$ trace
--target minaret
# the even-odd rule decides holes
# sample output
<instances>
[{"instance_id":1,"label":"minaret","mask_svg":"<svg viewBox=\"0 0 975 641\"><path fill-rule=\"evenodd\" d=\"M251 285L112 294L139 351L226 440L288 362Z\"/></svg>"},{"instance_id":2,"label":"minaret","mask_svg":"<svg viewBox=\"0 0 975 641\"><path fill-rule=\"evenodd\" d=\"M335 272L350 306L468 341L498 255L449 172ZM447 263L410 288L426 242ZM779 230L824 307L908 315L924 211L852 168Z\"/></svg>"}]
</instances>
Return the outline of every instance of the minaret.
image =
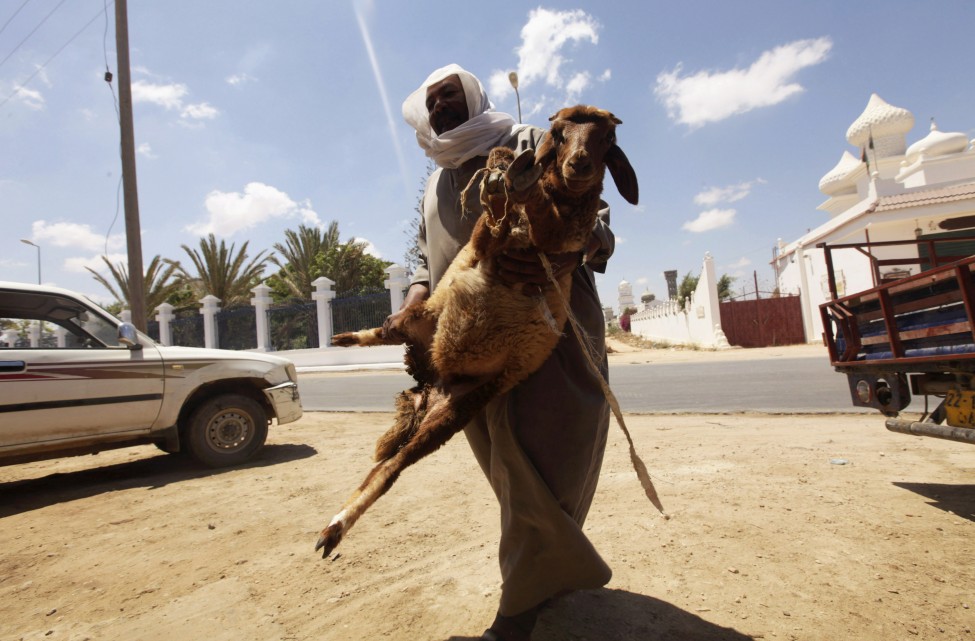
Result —
<instances>
[{"instance_id":1,"label":"minaret","mask_svg":"<svg viewBox=\"0 0 975 641\"><path fill-rule=\"evenodd\" d=\"M620 282L618 289L618 296L619 312L622 316L624 310L627 308L634 308L635 306L632 291L632 287L628 281L624 280Z\"/></svg>"}]
</instances>

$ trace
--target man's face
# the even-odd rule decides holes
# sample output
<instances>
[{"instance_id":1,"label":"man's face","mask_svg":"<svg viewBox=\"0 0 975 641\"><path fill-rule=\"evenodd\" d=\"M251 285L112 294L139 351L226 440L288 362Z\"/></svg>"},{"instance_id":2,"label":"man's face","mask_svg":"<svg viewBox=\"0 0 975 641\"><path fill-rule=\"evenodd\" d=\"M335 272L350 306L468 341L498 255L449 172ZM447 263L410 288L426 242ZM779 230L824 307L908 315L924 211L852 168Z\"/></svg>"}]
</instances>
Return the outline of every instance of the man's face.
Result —
<instances>
[{"instance_id":1,"label":"man's face","mask_svg":"<svg viewBox=\"0 0 975 641\"><path fill-rule=\"evenodd\" d=\"M470 118L466 98L460 78L455 74L429 86L426 92L426 106L429 116L429 122L434 132L438 135L453 129L467 121Z\"/></svg>"}]
</instances>

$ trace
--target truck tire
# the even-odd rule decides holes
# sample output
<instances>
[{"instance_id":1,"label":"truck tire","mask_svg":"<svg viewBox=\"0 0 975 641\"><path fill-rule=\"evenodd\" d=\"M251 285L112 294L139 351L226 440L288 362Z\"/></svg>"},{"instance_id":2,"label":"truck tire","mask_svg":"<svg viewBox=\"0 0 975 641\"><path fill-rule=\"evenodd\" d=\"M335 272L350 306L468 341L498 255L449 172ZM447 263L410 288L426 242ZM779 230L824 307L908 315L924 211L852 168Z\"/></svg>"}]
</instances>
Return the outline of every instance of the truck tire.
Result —
<instances>
[{"instance_id":1,"label":"truck tire","mask_svg":"<svg viewBox=\"0 0 975 641\"><path fill-rule=\"evenodd\" d=\"M238 394L223 394L207 400L193 411L187 424L186 442L190 455L199 462L209 467L224 467L238 465L247 461L264 445L268 431L267 415L263 407L251 398Z\"/></svg>"}]
</instances>

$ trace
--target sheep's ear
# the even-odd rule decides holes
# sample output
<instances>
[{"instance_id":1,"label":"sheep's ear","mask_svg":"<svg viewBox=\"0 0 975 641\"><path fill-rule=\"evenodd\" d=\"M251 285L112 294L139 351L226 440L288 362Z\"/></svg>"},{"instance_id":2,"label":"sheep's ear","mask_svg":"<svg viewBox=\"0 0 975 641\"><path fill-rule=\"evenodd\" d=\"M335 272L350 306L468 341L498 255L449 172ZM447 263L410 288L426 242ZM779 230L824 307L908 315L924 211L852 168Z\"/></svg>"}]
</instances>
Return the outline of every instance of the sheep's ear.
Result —
<instances>
[{"instance_id":1,"label":"sheep's ear","mask_svg":"<svg viewBox=\"0 0 975 641\"><path fill-rule=\"evenodd\" d=\"M621 148L614 144L607 153L605 161L619 192L626 201L634 205L638 204L638 181L634 170Z\"/></svg>"}]
</instances>

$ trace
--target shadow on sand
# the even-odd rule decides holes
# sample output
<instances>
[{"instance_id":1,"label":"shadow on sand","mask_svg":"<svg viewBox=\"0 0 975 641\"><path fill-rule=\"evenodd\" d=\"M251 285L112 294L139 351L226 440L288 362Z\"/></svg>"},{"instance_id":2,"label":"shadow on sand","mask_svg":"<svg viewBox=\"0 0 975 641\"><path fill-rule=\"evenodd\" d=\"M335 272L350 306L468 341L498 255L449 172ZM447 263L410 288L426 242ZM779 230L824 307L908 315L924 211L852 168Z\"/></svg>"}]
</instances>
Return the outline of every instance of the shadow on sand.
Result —
<instances>
[{"instance_id":1,"label":"shadow on sand","mask_svg":"<svg viewBox=\"0 0 975 641\"><path fill-rule=\"evenodd\" d=\"M668 641L683 640L706 641L752 641L753 637L709 622L698 616L659 599L621 590L602 589L574 593L561 599L541 614L531 641L560 641L575 640L608 641ZM478 641L479 637L464 637L452 636L445 641Z\"/></svg>"},{"instance_id":2,"label":"shadow on sand","mask_svg":"<svg viewBox=\"0 0 975 641\"><path fill-rule=\"evenodd\" d=\"M929 504L935 507L954 514L970 521L975 521L975 486L968 484L951 485L947 484L895 482L894 485L930 499Z\"/></svg>"},{"instance_id":3,"label":"shadow on sand","mask_svg":"<svg viewBox=\"0 0 975 641\"><path fill-rule=\"evenodd\" d=\"M34 510L51 505L82 499L112 491L137 488L153 489L192 479L213 476L240 469L264 467L309 457L318 453L313 447L302 444L277 444L265 446L255 459L241 466L215 469L204 467L181 455L166 454L115 464L62 473L56 473L36 478L0 483L0 518ZM93 465L97 465L97 458L93 458Z\"/></svg>"}]
</instances>

